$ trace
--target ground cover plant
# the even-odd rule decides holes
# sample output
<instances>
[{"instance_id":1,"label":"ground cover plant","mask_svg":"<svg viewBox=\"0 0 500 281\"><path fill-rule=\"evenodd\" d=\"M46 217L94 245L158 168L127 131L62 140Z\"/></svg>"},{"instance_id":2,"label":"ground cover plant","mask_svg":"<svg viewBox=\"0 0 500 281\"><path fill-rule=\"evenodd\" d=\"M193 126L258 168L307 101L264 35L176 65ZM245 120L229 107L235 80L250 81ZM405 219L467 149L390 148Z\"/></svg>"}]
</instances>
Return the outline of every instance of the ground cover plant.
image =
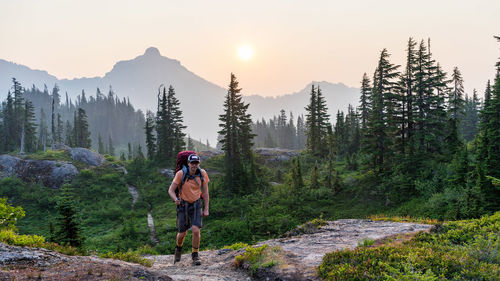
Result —
<instances>
[{"instance_id":1,"label":"ground cover plant","mask_svg":"<svg viewBox=\"0 0 500 281\"><path fill-rule=\"evenodd\" d=\"M487 215L477 219L453 221L437 226L429 233L420 233L410 240L397 245L388 245L377 247L361 247L351 250L338 251L326 254L318 270L319 276L325 280L500 280L500 211L492 215Z\"/></svg>"}]
</instances>

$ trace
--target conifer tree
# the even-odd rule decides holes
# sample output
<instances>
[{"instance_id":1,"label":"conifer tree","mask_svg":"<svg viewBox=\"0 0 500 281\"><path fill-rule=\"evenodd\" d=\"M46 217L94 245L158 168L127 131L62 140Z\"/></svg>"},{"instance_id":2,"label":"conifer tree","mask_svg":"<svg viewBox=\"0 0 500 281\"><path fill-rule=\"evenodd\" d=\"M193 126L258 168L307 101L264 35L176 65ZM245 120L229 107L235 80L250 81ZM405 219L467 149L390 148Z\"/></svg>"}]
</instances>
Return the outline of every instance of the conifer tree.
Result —
<instances>
[{"instance_id":1,"label":"conifer tree","mask_svg":"<svg viewBox=\"0 0 500 281\"><path fill-rule=\"evenodd\" d=\"M62 189L61 194L58 198L56 207L58 211L57 224L56 224L58 228L56 233L57 241L62 244L73 246L79 248L81 247L83 242L82 231L80 222L77 211L76 204L72 190L68 184L64 184Z\"/></svg>"},{"instance_id":2,"label":"conifer tree","mask_svg":"<svg viewBox=\"0 0 500 281\"><path fill-rule=\"evenodd\" d=\"M366 73L364 73L361 84L361 89L360 104L359 108L361 121L361 128L363 131L366 127L366 124L368 119L368 115L370 110L371 100L371 93L372 89L370 85L370 81Z\"/></svg>"},{"instance_id":3,"label":"conifer tree","mask_svg":"<svg viewBox=\"0 0 500 281\"><path fill-rule=\"evenodd\" d=\"M73 128L70 123L68 119L66 122L65 131L65 144L70 147L74 147L74 139L73 132L74 132Z\"/></svg>"},{"instance_id":4,"label":"conifer tree","mask_svg":"<svg viewBox=\"0 0 500 281\"><path fill-rule=\"evenodd\" d=\"M33 105L30 100L26 100L25 103L23 126L24 136L24 146L27 152L35 152L37 147L36 132L36 125L34 109Z\"/></svg>"},{"instance_id":5,"label":"conifer tree","mask_svg":"<svg viewBox=\"0 0 500 281\"><path fill-rule=\"evenodd\" d=\"M449 103L448 111L449 109L448 132L445 141L449 155L452 155L457 152L460 146L462 145L459 136L459 120L462 118L463 114L464 99L463 98L464 92L463 83L463 79L460 72L457 67L455 67L452 75L453 89L450 93L448 104Z\"/></svg>"},{"instance_id":6,"label":"conifer tree","mask_svg":"<svg viewBox=\"0 0 500 281\"><path fill-rule=\"evenodd\" d=\"M56 142L56 130L55 115L54 108L55 104L55 100L53 99L52 98L51 115L51 148L54 149L54 146Z\"/></svg>"},{"instance_id":7,"label":"conifer tree","mask_svg":"<svg viewBox=\"0 0 500 281\"><path fill-rule=\"evenodd\" d=\"M479 121L478 112L480 103L477 94L476 90L474 88L472 97L470 98L466 95L464 106L464 117L461 123L462 130L461 130L463 138L467 141L471 141L474 138L478 131L478 125Z\"/></svg>"},{"instance_id":8,"label":"conifer tree","mask_svg":"<svg viewBox=\"0 0 500 281\"><path fill-rule=\"evenodd\" d=\"M327 133L327 128L329 125L329 117L328 110L326 106L326 102L318 85L317 89L312 85L309 105L305 108L307 112L305 126L306 124L306 132L307 138L306 145L311 154L317 156L326 155L326 149L324 145Z\"/></svg>"},{"instance_id":9,"label":"conifer tree","mask_svg":"<svg viewBox=\"0 0 500 281\"><path fill-rule=\"evenodd\" d=\"M130 142L128 144L128 160L132 160L133 158L132 148Z\"/></svg>"},{"instance_id":10,"label":"conifer tree","mask_svg":"<svg viewBox=\"0 0 500 281\"><path fill-rule=\"evenodd\" d=\"M374 75L374 79L372 97L372 108L367 125L364 138L366 139L364 150L370 157L373 169L379 173L383 172L390 156L390 148L392 144L392 137L396 130L393 126L394 122L390 121L394 118L387 113L391 111L386 108L392 106L392 101L395 90L396 84L393 80L400 74L396 71L399 66L390 63L388 60L389 55L386 49L382 49L378 65Z\"/></svg>"},{"instance_id":11,"label":"conifer tree","mask_svg":"<svg viewBox=\"0 0 500 281\"><path fill-rule=\"evenodd\" d=\"M293 192L296 193L300 194L300 191L304 186L303 178L301 168L300 159L298 156L294 158L293 157L292 162L291 176L292 182Z\"/></svg>"},{"instance_id":12,"label":"conifer tree","mask_svg":"<svg viewBox=\"0 0 500 281\"><path fill-rule=\"evenodd\" d=\"M181 150L185 147L185 143L184 138L186 134L182 131L187 127L182 124L183 120L182 113L180 109L180 103L176 97L174 88L170 86L167 93L165 88L163 89L163 93L158 109L156 124L158 148L157 159L161 162L173 160L177 152Z\"/></svg>"},{"instance_id":13,"label":"conifer tree","mask_svg":"<svg viewBox=\"0 0 500 281\"><path fill-rule=\"evenodd\" d=\"M75 134L75 146L77 147L90 148L91 146L90 132L88 126L87 116L85 110L81 108L78 108L77 114L75 120L74 128Z\"/></svg>"},{"instance_id":14,"label":"conifer tree","mask_svg":"<svg viewBox=\"0 0 500 281\"><path fill-rule=\"evenodd\" d=\"M187 144L187 148L185 149L190 150L194 150L194 145L192 140L188 134Z\"/></svg>"},{"instance_id":15,"label":"conifer tree","mask_svg":"<svg viewBox=\"0 0 500 281\"><path fill-rule=\"evenodd\" d=\"M40 114L39 133L39 143L38 147L45 152L46 150L47 140L48 128L46 122L46 117L43 108L40 109Z\"/></svg>"},{"instance_id":16,"label":"conifer tree","mask_svg":"<svg viewBox=\"0 0 500 281\"><path fill-rule=\"evenodd\" d=\"M485 161L485 175L491 178L500 178L500 170L497 168L500 167L500 59L496 64L496 73L491 92L491 99L488 108L485 109L487 115L488 123L487 128L485 133L488 145L487 150L488 154ZM489 189L482 191L487 194L488 206L487 205L488 210L496 210L500 205L500 189L489 185ZM494 37L499 41L500 41L500 37Z\"/></svg>"},{"instance_id":17,"label":"conifer tree","mask_svg":"<svg viewBox=\"0 0 500 281\"><path fill-rule=\"evenodd\" d=\"M319 177L318 164L316 161L311 170L310 178L310 182L309 187L311 190L314 189L318 189L319 187Z\"/></svg>"},{"instance_id":18,"label":"conifer tree","mask_svg":"<svg viewBox=\"0 0 500 281\"><path fill-rule=\"evenodd\" d=\"M231 190L233 195L242 194L246 194L252 191L253 185L248 179L253 179L254 166L251 148L252 148L254 135L251 130L252 123L250 114L247 111L249 104L244 104L240 93L241 89L235 75L231 72L231 78L224 104L224 113L219 116L221 130L218 132L221 137L219 141L225 154L225 171L226 171L224 184Z\"/></svg>"},{"instance_id":19,"label":"conifer tree","mask_svg":"<svg viewBox=\"0 0 500 281\"><path fill-rule=\"evenodd\" d=\"M115 149L113 144L113 140L111 136L112 135L109 135L108 142L108 151L109 155L114 156L115 156Z\"/></svg>"},{"instance_id":20,"label":"conifer tree","mask_svg":"<svg viewBox=\"0 0 500 281\"><path fill-rule=\"evenodd\" d=\"M147 111L146 116L145 131L146 137L146 141L147 155L148 159L152 160L154 157L156 153L156 138L154 134L154 127L155 129L154 120L154 115L151 111Z\"/></svg>"},{"instance_id":21,"label":"conifer tree","mask_svg":"<svg viewBox=\"0 0 500 281\"><path fill-rule=\"evenodd\" d=\"M100 154L104 154L105 152L104 144L101 137L101 135L99 132L98 137L98 153Z\"/></svg>"},{"instance_id":22,"label":"conifer tree","mask_svg":"<svg viewBox=\"0 0 500 281\"><path fill-rule=\"evenodd\" d=\"M16 143L15 144L16 127L14 109L14 100L9 90L7 97L7 100L3 112L3 126L5 134L4 135L4 146L3 151L11 151L15 149Z\"/></svg>"}]
</instances>

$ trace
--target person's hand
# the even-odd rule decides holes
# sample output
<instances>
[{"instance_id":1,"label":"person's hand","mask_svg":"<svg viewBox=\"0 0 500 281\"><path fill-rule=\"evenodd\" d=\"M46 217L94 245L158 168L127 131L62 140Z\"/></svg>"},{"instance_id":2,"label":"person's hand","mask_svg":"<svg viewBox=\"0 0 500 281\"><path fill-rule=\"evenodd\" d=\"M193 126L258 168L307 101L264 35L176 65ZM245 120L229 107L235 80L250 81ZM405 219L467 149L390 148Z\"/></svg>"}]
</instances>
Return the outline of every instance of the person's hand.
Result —
<instances>
[{"instance_id":1,"label":"person's hand","mask_svg":"<svg viewBox=\"0 0 500 281\"><path fill-rule=\"evenodd\" d=\"M207 209L203 210L203 215L202 213L203 217L208 217L209 215L209 211L210 210Z\"/></svg>"},{"instance_id":2,"label":"person's hand","mask_svg":"<svg viewBox=\"0 0 500 281\"><path fill-rule=\"evenodd\" d=\"M174 201L176 205L180 205L181 203L180 199L178 198L177 197L175 201Z\"/></svg>"}]
</instances>

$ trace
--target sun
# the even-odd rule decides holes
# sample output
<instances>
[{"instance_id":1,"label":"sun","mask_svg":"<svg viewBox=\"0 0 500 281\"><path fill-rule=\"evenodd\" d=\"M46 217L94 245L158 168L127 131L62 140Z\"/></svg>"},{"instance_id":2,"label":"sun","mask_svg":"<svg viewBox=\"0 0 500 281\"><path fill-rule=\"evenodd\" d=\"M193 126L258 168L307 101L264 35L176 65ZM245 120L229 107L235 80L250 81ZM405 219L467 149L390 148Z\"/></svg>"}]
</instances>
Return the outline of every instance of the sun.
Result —
<instances>
[{"instance_id":1,"label":"sun","mask_svg":"<svg viewBox=\"0 0 500 281\"><path fill-rule=\"evenodd\" d=\"M246 61L250 60L253 56L253 52L252 48L247 45L242 45L244 46L240 46L238 50L238 55L242 60Z\"/></svg>"}]
</instances>

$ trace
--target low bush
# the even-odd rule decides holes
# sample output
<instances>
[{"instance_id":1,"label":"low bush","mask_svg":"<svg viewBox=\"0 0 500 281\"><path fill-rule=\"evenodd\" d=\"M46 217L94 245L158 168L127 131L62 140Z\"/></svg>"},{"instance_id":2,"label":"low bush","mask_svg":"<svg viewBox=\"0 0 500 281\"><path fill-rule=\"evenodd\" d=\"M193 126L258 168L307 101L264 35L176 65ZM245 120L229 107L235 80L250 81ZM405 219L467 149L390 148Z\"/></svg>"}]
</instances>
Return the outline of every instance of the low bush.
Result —
<instances>
[{"instance_id":1,"label":"low bush","mask_svg":"<svg viewBox=\"0 0 500 281\"><path fill-rule=\"evenodd\" d=\"M244 255L239 255L235 257L235 265L238 267L242 267L247 264L251 275L254 275L257 271L261 269L268 268L278 265L282 263L281 254L282 249L278 246L274 247L270 247L266 244L259 247L252 247L250 246L246 247Z\"/></svg>"},{"instance_id":2,"label":"low bush","mask_svg":"<svg viewBox=\"0 0 500 281\"><path fill-rule=\"evenodd\" d=\"M4 229L5 230L0 230L0 242L2 242L10 245L19 246L39 247L43 247L44 246L45 238L41 236L35 235L20 235L16 233L12 230L8 230Z\"/></svg>"},{"instance_id":3,"label":"low bush","mask_svg":"<svg viewBox=\"0 0 500 281\"><path fill-rule=\"evenodd\" d=\"M150 267L153 265L153 261L150 260L142 257L139 253L132 251L129 251L125 252L118 252L116 253L110 252L103 254L99 255L100 258L109 258L121 260L123 261L136 263L140 264L144 266Z\"/></svg>"},{"instance_id":4,"label":"low bush","mask_svg":"<svg viewBox=\"0 0 500 281\"><path fill-rule=\"evenodd\" d=\"M500 211L492 215L483 217L479 219L450 222L440 227L431 233L420 233L410 240L399 245L375 247L361 247L351 250L338 251L325 255L318 271L319 276L326 280L479 280L500 280L499 246L500 220Z\"/></svg>"},{"instance_id":5,"label":"low bush","mask_svg":"<svg viewBox=\"0 0 500 281\"><path fill-rule=\"evenodd\" d=\"M228 246L224 246L223 249L228 249L237 250L248 247L249 245L246 243L238 242Z\"/></svg>"}]
</instances>

